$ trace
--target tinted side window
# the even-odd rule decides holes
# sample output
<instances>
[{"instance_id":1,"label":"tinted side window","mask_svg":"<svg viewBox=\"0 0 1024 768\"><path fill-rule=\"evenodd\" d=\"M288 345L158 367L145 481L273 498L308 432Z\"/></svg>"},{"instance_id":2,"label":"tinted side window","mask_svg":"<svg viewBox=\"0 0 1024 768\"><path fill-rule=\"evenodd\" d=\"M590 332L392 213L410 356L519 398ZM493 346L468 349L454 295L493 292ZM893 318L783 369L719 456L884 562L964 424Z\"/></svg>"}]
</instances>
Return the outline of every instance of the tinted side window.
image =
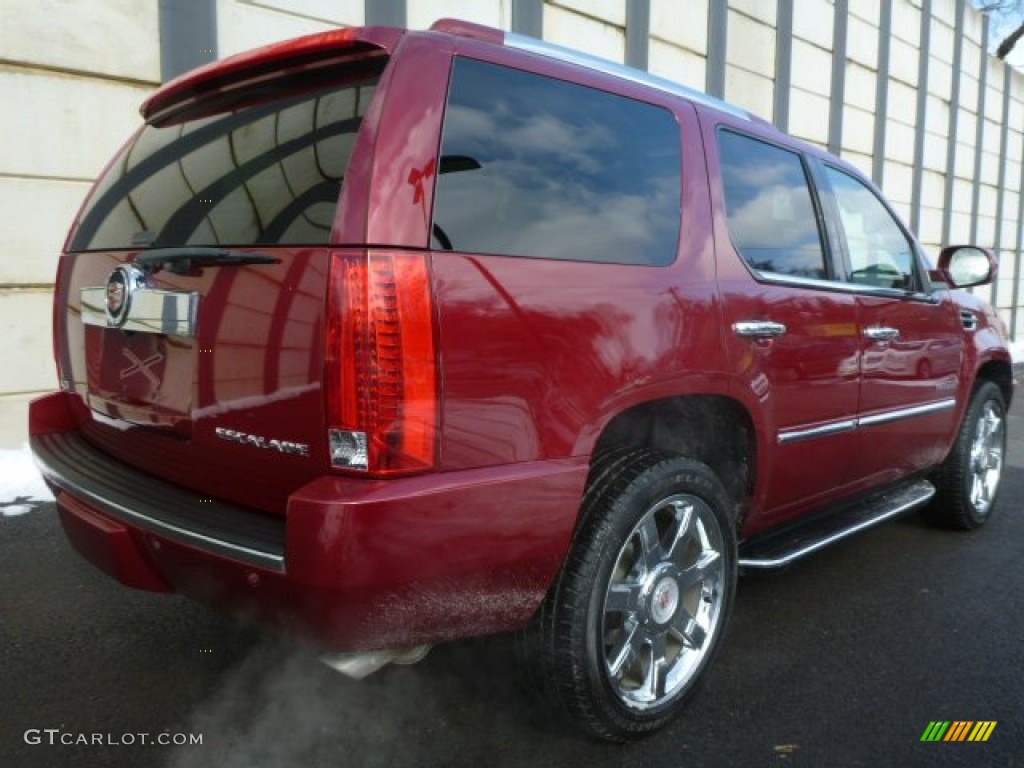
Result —
<instances>
[{"instance_id":1,"label":"tinted side window","mask_svg":"<svg viewBox=\"0 0 1024 768\"><path fill-rule=\"evenodd\" d=\"M675 260L680 227L681 162L679 127L673 115L665 109L582 86L469 59L457 59L455 64L445 120L434 213L434 247L470 252L574 260L663 265Z\"/></svg>"},{"instance_id":2,"label":"tinted side window","mask_svg":"<svg viewBox=\"0 0 1024 768\"><path fill-rule=\"evenodd\" d=\"M728 131L719 131L718 143L728 226L734 246L754 270L818 279L827 278L825 258L814 208L803 164L797 154L770 144Z\"/></svg>"},{"instance_id":3,"label":"tinted side window","mask_svg":"<svg viewBox=\"0 0 1024 768\"><path fill-rule=\"evenodd\" d=\"M826 165L826 173L836 199L848 249L852 281L874 286L911 290L914 286L913 252L910 243L899 225L871 189L855 178Z\"/></svg>"}]
</instances>

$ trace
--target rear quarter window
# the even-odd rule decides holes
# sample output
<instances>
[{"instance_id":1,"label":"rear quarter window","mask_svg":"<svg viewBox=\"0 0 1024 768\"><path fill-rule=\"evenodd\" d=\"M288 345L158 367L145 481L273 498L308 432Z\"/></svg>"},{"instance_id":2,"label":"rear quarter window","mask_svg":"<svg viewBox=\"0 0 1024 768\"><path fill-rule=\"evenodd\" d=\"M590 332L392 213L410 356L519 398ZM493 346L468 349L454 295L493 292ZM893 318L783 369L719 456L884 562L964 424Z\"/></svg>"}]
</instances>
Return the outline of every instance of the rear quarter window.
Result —
<instances>
[{"instance_id":1,"label":"rear quarter window","mask_svg":"<svg viewBox=\"0 0 1024 768\"><path fill-rule=\"evenodd\" d=\"M679 125L670 110L588 87L461 57L455 61L445 120L434 211L433 247L456 251L582 261L664 265L675 260L680 228L681 158Z\"/></svg>"}]
</instances>

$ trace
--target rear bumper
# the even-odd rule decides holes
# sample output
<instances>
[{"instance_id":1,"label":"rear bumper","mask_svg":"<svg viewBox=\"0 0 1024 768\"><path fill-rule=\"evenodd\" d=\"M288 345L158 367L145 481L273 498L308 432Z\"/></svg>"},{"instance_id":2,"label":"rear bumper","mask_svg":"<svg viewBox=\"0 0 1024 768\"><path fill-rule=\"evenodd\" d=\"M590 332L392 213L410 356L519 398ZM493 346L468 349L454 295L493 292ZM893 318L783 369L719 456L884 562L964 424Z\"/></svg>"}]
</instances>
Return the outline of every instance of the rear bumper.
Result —
<instances>
[{"instance_id":1,"label":"rear bumper","mask_svg":"<svg viewBox=\"0 0 1024 768\"><path fill-rule=\"evenodd\" d=\"M284 571L285 543L285 519L214 500L152 477L113 459L94 447L77 430L31 436L31 445L35 459L44 477L68 496L132 528L195 547L251 565L275 571Z\"/></svg>"},{"instance_id":2,"label":"rear bumper","mask_svg":"<svg viewBox=\"0 0 1024 768\"><path fill-rule=\"evenodd\" d=\"M202 496L144 474L98 451L75 429L66 393L57 393L33 402L30 412L31 445L42 472L55 491L63 526L75 549L101 569L131 587L164 591L174 590L333 650L349 651L408 646L514 629L529 621L560 568L568 548L588 468L584 460L541 461L383 481L326 475L293 492L281 517Z\"/></svg>"}]
</instances>

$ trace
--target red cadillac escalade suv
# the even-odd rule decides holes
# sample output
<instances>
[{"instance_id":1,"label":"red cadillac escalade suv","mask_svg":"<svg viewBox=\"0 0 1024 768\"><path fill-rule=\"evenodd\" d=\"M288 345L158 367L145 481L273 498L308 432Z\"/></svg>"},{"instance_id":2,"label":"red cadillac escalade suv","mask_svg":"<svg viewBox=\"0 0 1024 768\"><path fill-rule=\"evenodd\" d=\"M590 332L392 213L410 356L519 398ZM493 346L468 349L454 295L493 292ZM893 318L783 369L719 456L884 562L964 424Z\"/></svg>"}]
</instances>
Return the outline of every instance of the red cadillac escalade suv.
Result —
<instances>
[{"instance_id":1,"label":"red cadillac escalade suv","mask_svg":"<svg viewBox=\"0 0 1024 768\"><path fill-rule=\"evenodd\" d=\"M71 228L55 280L54 338L61 389L31 406L32 446L74 548L108 574L137 589L180 592L316 643L338 669L361 675L384 660L410 660L432 643L513 630L541 686L585 731L614 741L650 732L677 713L720 648L740 569L776 568L875 523L918 508L939 525L973 530L991 516L1002 469L1012 380L1004 326L989 305L959 289L991 280L996 264L987 250L947 247L934 265L870 182L846 162L790 138L742 110L662 79L520 36L448 19L421 33L378 27L339 30L273 45L204 67L161 87L142 107L144 124L104 170Z\"/></svg>"}]
</instances>

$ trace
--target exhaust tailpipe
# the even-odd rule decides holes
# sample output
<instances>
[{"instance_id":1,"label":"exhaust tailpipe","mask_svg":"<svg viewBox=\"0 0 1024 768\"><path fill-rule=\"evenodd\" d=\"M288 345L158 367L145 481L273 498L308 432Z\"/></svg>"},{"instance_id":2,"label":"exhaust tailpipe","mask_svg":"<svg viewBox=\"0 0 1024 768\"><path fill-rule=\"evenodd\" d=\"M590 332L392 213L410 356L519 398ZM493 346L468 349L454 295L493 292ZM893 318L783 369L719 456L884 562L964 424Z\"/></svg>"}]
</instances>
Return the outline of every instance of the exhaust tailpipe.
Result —
<instances>
[{"instance_id":1,"label":"exhaust tailpipe","mask_svg":"<svg viewBox=\"0 0 1024 768\"><path fill-rule=\"evenodd\" d=\"M361 680L390 663L405 665L413 664L423 659L433 646L427 645L421 645L410 648L400 649L391 649L354 653L323 654L319 657L322 662L336 671L356 680Z\"/></svg>"}]
</instances>

